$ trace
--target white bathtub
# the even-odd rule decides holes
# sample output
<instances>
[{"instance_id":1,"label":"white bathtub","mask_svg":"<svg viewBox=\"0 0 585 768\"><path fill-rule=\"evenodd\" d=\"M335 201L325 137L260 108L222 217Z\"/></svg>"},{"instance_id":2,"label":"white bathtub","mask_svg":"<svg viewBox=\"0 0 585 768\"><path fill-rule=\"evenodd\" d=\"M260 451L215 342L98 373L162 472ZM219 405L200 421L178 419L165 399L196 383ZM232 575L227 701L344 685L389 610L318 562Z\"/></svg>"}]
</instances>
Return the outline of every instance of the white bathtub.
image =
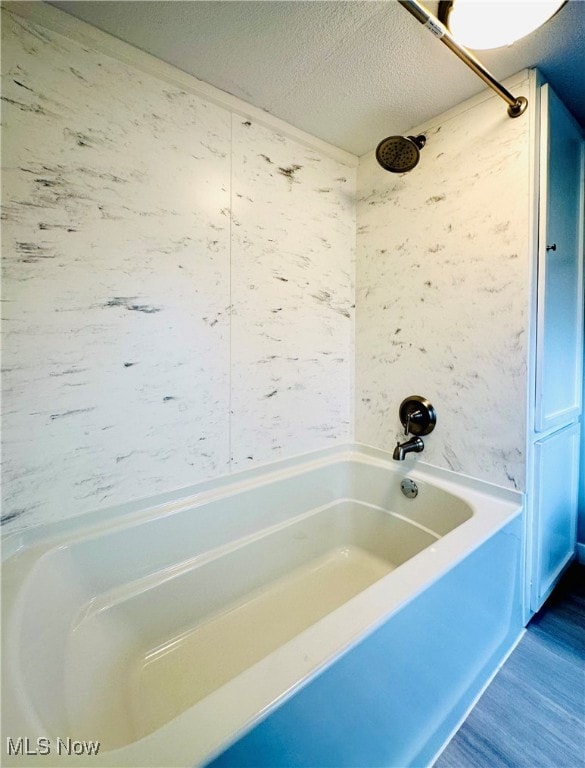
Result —
<instances>
[{"instance_id":1,"label":"white bathtub","mask_svg":"<svg viewBox=\"0 0 585 768\"><path fill-rule=\"evenodd\" d=\"M342 721L332 669L341 661L352 677L351 666L388 627L397 626L433 587L444 590L445 579L462 563L492 540L486 562L503 572L480 577L488 592L477 595L479 615L461 606L468 631L454 620L452 632L478 634L477 669L461 669L469 678L433 731L423 710L410 741L425 741L427 760L521 630L518 579L522 495L411 462L395 463L384 453L356 445L271 465L194 487L180 498L143 506L132 505L7 539L3 569L3 764L42 764L130 766L192 766L218 759L220 765L322 765L326 754L334 765L357 765L356 760L420 760L420 754L401 744L398 752L384 743L389 730L382 724L378 735L362 734L379 752L363 752L358 732L350 735L353 746L340 744L340 735L321 733L302 744L307 727L285 713L299 706L308 718L316 689L324 686L336 708L334 731ZM405 473L418 484L418 497L406 498L399 487ZM101 742L98 755L84 755L84 742ZM386 696L404 699L406 693L390 681ZM445 652L433 648L431 610L429 614L430 654ZM75 758L68 755L68 737L77 743ZM295 744L275 754L277 740ZM376 657L377 676L384 675L384 661ZM499 605L485 621L485 604ZM457 602L456 586L446 588ZM503 550L496 537L505 531ZM437 616L447 610L438 600ZM416 627L415 618L401 638Z\"/></svg>"}]
</instances>

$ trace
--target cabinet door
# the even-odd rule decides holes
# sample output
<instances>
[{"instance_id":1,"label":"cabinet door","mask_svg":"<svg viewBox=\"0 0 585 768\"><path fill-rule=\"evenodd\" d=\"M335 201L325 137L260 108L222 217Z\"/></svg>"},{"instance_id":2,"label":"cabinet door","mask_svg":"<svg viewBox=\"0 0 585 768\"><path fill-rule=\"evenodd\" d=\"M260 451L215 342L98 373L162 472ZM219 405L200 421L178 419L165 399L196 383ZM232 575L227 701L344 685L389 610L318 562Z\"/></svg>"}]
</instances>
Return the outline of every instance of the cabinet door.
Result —
<instances>
[{"instance_id":1,"label":"cabinet door","mask_svg":"<svg viewBox=\"0 0 585 768\"><path fill-rule=\"evenodd\" d=\"M533 552L531 610L537 611L549 595L562 571L575 553L578 495L578 473L580 441L580 427L577 422L535 443L535 491L533 511Z\"/></svg>"},{"instance_id":2,"label":"cabinet door","mask_svg":"<svg viewBox=\"0 0 585 768\"><path fill-rule=\"evenodd\" d=\"M537 432L561 426L578 418L581 405L582 338L582 207L582 137L575 121L547 84L541 88L541 168L538 285L535 426Z\"/></svg>"}]
</instances>

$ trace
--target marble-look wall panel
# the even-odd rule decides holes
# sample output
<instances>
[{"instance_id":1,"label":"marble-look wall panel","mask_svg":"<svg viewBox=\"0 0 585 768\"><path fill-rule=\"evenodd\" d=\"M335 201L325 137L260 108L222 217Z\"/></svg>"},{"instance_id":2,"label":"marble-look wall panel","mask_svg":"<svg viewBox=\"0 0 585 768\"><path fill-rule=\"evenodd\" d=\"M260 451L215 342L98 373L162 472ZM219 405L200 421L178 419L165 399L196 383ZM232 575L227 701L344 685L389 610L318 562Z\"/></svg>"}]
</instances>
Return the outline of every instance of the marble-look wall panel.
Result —
<instances>
[{"instance_id":1,"label":"marble-look wall panel","mask_svg":"<svg viewBox=\"0 0 585 768\"><path fill-rule=\"evenodd\" d=\"M352 403L355 215L355 169L321 155L269 129L233 115L232 324L232 457L236 468L349 440Z\"/></svg>"},{"instance_id":2,"label":"marble-look wall panel","mask_svg":"<svg viewBox=\"0 0 585 768\"><path fill-rule=\"evenodd\" d=\"M3 27L3 323L3 515L7 530L69 516L174 489L226 471L229 465L229 377L230 119L229 112L13 15L4 14Z\"/></svg>"},{"instance_id":3,"label":"marble-look wall panel","mask_svg":"<svg viewBox=\"0 0 585 768\"><path fill-rule=\"evenodd\" d=\"M258 462L318 448L349 437L352 407L355 204L356 170L119 61L9 13L4 13L3 76L3 472L3 533L167 492Z\"/></svg>"},{"instance_id":4,"label":"marble-look wall panel","mask_svg":"<svg viewBox=\"0 0 585 768\"><path fill-rule=\"evenodd\" d=\"M510 487L524 489L529 267L529 114L512 121L500 99L495 96L445 120L433 119L418 166L408 174L394 175L379 168L372 154L361 159L358 179L358 223L356 285L356 440L391 449L400 436L399 404L406 395L419 394L429 398L438 412L437 429L425 439L425 449L418 459ZM415 454L406 457L408 462L417 461Z\"/></svg>"}]
</instances>

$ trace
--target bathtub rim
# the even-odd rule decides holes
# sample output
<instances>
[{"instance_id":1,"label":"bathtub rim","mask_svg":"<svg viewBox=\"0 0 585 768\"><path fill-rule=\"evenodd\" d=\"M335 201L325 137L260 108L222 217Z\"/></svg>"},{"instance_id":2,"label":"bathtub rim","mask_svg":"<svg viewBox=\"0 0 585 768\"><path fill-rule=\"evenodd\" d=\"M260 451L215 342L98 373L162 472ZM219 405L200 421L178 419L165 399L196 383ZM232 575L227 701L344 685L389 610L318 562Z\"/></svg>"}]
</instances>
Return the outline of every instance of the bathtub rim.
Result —
<instances>
[{"instance_id":1,"label":"bathtub rim","mask_svg":"<svg viewBox=\"0 0 585 768\"><path fill-rule=\"evenodd\" d=\"M351 442L345 444L303 453L290 457L267 462L209 479L172 491L129 501L55 521L48 521L8 530L0 539L0 563L4 563L13 557L33 548L48 548L57 543L65 545L77 540L91 537L176 513L191 507L195 508L225 496L231 496L259 485L264 485L343 461L355 461L389 469L402 476L426 481L460 498L462 489L474 493L489 495L513 504L524 504L525 493L424 462L418 455L410 454L403 463L393 460L390 452L363 443Z\"/></svg>"},{"instance_id":2,"label":"bathtub rim","mask_svg":"<svg viewBox=\"0 0 585 768\"><path fill-rule=\"evenodd\" d=\"M201 765L214 758L267 715L439 579L521 513L523 509L523 494L415 461L397 465L386 452L352 444L285 460L198 485L174 499L120 515L120 506L111 509L107 520L89 524L86 514L73 519L73 525L43 525L43 531L35 529L16 551L13 564L21 564L25 576L43 554L89 538L98 538L105 533L202 505L210 501L336 463L356 461L390 470L394 475L418 478L457 496L472 507L472 516L431 546L414 557L320 620L157 730L132 743L88 759L87 765L165 765L172 752L172 765ZM24 710L21 722L31 724ZM194 734L193 741L184 739L184 733ZM31 726L17 729L24 734ZM14 602L18 602L19 594L13 594Z\"/></svg>"}]
</instances>

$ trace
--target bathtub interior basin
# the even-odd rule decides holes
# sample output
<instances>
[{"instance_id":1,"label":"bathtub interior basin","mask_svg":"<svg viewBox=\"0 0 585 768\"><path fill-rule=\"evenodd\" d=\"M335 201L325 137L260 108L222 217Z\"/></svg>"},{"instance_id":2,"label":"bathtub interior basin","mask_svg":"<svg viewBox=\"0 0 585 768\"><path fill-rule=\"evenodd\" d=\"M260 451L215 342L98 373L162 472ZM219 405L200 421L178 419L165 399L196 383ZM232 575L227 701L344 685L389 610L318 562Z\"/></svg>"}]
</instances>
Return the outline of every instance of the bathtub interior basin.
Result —
<instances>
[{"instance_id":1,"label":"bathtub interior basin","mask_svg":"<svg viewBox=\"0 0 585 768\"><path fill-rule=\"evenodd\" d=\"M462 488L451 481L410 472L420 487L417 499L407 499L400 493L401 472L381 454L353 451L261 474L246 475L179 500L106 522L88 531L81 528L24 550L8 560L3 660L10 662L3 708L10 707L9 725L21 732L99 740L102 753L91 764L130 765L152 765L182 745L169 764L199 765L388 617L519 510L516 498L495 499L482 489Z\"/></svg>"},{"instance_id":2,"label":"bathtub interior basin","mask_svg":"<svg viewBox=\"0 0 585 768\"><path fill-rule=\"evenodd\" d=\"M68 722L75 733L96 730L107 735L108 748L118 748L150 733L247 669L439 539L438 535L375 506L351 500L340 500L297 517L267 532L181 564L161 574L113 590L92 601L70 632L66 660ZM90 700L83 693L88 689L95 691Z\"/></svg>"}]
</instances>

